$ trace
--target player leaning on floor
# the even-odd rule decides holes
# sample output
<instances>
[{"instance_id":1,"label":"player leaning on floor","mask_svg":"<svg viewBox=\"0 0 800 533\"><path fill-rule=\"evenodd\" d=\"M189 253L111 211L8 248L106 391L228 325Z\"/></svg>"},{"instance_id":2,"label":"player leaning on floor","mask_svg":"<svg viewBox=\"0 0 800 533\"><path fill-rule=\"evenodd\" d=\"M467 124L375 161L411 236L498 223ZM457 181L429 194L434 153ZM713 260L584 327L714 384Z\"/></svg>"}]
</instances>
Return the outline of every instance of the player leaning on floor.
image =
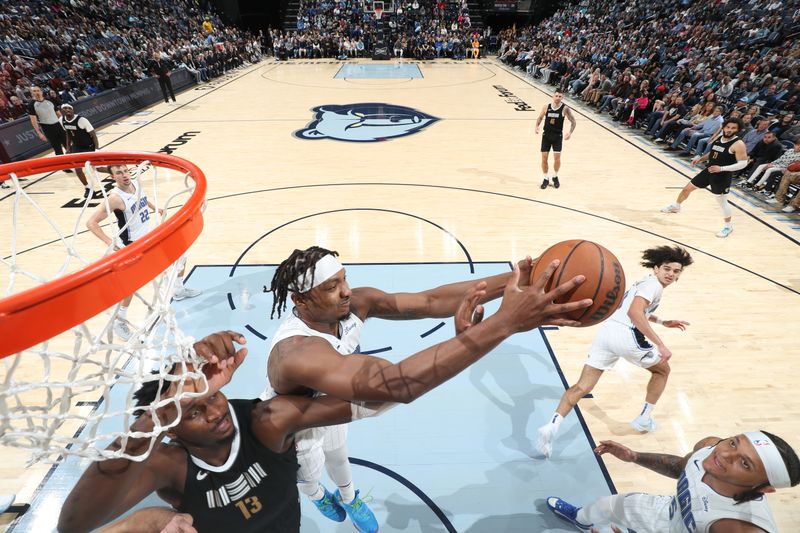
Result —
<instances>
[{"instance_id":1,"label":"player leaning on floor","mask_svg":"<svg viewBox=\"0 0 800 533\"><path fill-rule=\"evenodd\" d=\"M636 452L614 441L602 441L595 451L599 455L609 453L623 461L633 463L678 480L676 494L671 496L642 493L628 493L602 497L583 507L576 507L557 497L549 497L546 504L554 513L568 521L582 531L613 524L641 533L777 533L778 529L764 495L800 484L800 460L791 446L779 437L764 431L752 431L726 438L708 437L698 442L692 452L683 457L668 454Z\"/></svg>"}]
</instances>

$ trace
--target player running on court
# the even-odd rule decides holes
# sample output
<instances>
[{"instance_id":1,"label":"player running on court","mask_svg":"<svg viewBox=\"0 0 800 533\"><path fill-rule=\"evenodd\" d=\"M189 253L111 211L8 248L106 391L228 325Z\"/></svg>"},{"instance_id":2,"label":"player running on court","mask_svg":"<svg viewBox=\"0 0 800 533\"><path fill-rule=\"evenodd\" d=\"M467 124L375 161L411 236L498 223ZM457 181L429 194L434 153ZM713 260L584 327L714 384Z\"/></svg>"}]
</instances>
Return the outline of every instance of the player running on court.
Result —
<instances>
[{"instance_id":1,"label":"player running on court","mask_svg":"<svg viewBox=\"0 0 800 533\"><path fill-rule=\"evenodd\" d=\"M743 122L737 118L729 118L723 125L721 137L712 144L708 152L702 156L692 160L692 167L701 162L707 160L712 164L699 173L682 189L676 201L661 209L664 213L676 213L680 212L682 204L695 189L708 187L720 206L724 220L724 226L715 236L722 238L728 237L733 232L732 213L728 200L729 192L733 178L733 173L746 167L748 162L747 150L744 142L738 137L738 133L743 130Z\"/></svg>"},{"instance_id":2,"label":"player running on court","mask_svg":"<svg viewBox=\"0 0 800 533\"><path fill-rule=\"evenodd\" d=\"M670 371L668 360L673 355L652 327L651 323L684 330L689 323L682 320L663 320L653 314L659 305L664 288L677 281L686 266L691 265L693 261L689 253L681 247L661 246L644 250L641 265L652 270L651 274L636 283L625 293L621 305L604 323L595 338L578 382L565 391L554 414L550 417L549 422L538 429L537 449L546 457L551 456L553 440L564 418L583 397L592 391L605 371L613 368L620 357L650 372L651 376L647 388L646 400L640 414L630 423L637 431L654 431L656 424L651 415L656 403L664 391Z\"/></svg>"}]
</instances>

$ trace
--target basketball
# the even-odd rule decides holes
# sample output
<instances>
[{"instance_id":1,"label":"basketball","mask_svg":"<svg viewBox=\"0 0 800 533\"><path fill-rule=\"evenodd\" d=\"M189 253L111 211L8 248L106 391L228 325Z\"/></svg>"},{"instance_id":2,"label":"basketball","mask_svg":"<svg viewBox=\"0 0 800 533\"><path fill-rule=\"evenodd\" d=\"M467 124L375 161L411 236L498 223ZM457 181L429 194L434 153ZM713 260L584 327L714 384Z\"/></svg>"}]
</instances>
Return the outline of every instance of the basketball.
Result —
<instances>
[{"instance_id":1,"label":"basketball","mask_svg":"<svg viewBox=\"0 0 800 533\"><path fill-rule=\"evenodd\" d=\"M790 172L800 172L800 161L795 161L788 166L787 170Z\"/></svg>"},{"instance_id":2,"label":"basketball","mask_svg":"<svg viewBox=\"0 0 800 533\"><path fill-rule=\"evenodd\" d=\"M581 321L581 327L592 326L604 320L614 312L621 303L626 288L624 271L618 259L606 248L592 241L580 240L568 240L553 245L541 254L531 274L531 284L535 281L553 260L558 259L562 261L544 289L548 291L578 275L584 275L587 279L576 289L556 300L556 304L590 298L594 301L589 308L580 309L566 315L568 319Z\"/></svg>"}]
</instances>

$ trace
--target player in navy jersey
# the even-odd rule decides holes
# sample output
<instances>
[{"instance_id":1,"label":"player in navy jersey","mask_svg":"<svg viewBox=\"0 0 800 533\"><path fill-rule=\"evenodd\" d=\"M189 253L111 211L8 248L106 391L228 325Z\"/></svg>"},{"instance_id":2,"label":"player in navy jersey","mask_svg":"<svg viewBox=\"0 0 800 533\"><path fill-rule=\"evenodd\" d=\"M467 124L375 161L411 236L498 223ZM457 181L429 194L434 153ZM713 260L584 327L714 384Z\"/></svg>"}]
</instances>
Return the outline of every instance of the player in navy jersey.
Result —
<instances>
[{"instance_id":1,"label":"player in navy jersey","mask_svg":"<svg viewBox=\"0 0 800 533\"><path fill-rule=\"evenodd\" d=\"M541 144L541 165L544 176L540 189L545 189L549 186L548 163L549 152L553 150L554 160L553 166L554 172L552 177L554 188L560 188L558 173L560 169L562 144L562 140L569 140L576 126L576 121L570 109L563 104L563 93L557 90L553 95L553 102L541 111L536 123L535 132L538 136L540 125L544 119L544 129ZM564 117L570 121L570 130L564 135L563 130Z\"/></svg>"},{"instance_id":2,"label":"player in navy jersey","mask_svg":"<svg viewBox=\"0 0 800 533\"><path fill-rule=\"evenodd\" d=\"M715 236L722 238L728 237L733 232L732 213L728 200L729 192L732 182L734 172L741 170L747 166L748 160L746 145L738 136L744 126L742 121L737 118L730 118L724 122L722 129L722 136L712 144L708 152L692 161L692 167L708 159L710 166L698 173L681 191L676 201L664 207L661 211L667 213L679 213L683 203L697 188L709 188L720 206L724 220L724 226Z\"/></svg>"}]
</instances>

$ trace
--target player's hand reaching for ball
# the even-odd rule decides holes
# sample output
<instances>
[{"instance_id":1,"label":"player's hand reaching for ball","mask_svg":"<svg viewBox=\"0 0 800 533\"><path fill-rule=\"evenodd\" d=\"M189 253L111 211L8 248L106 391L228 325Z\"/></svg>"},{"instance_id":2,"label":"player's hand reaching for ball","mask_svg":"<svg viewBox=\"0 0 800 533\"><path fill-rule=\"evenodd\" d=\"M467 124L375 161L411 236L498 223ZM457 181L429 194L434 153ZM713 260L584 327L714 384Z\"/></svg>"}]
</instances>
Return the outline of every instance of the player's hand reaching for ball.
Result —
<instances>
[{"instance_id":1,"label":"player's hand reaching for ball","mask_svg":"<svg viewBox=\"0 0 800 533\"><path fill-rule=\"evenodd\" d=\"M487 283L484 281L473 285L465 294L454 316L454 323L457 336L470 327L481 322L484 314L484 307L478 303L486 294Z\"/></svg>"},{"instance_id":2,"label":"player's hand reaching for ball","mask_svg":"<svg viewBox=\"0 0 800 533\"><path fill-rule=\"evenodd\" d=\"M519 265L514 265L512 275L505 288L502 302L497 314L508 320L509 327L516 332L527 331L543 325L577 326L580 322L563 318L567 313L588 307L592 304L592 299L586 299L560 304L553 303L556 299L572 291L585 281L585 276L579 275L551 290L546 292L545 287L547 283L560 263L559 260L553 260L531 286L520 286L520 270Z\"/></svg>"},{"instance_id":3,"label":"player's hand reaching for ball","mask_svg":"<svg viewBox=\"0 0 800 533\"><path fill-rule=\"evenodd\" d=\"M532 259L529 255L524 258L517 263L520 269L520 286L525 286L530 285L531 274L538 260L539 259Z\"/></svg>"},{"instance_id":4,"label":"player's hand reaching for ball","mask_svg":"<svg viewBox=\"0 0 800 533\"><path fill-rule=\"evenodd\" d=\"M624 462L634 462L637 457L637 453L629 448L621 444L614 441L600 441L599 445L594 450L597 455L602 455L606 453L609 453Z\"/></svg>"}]
</instances>

